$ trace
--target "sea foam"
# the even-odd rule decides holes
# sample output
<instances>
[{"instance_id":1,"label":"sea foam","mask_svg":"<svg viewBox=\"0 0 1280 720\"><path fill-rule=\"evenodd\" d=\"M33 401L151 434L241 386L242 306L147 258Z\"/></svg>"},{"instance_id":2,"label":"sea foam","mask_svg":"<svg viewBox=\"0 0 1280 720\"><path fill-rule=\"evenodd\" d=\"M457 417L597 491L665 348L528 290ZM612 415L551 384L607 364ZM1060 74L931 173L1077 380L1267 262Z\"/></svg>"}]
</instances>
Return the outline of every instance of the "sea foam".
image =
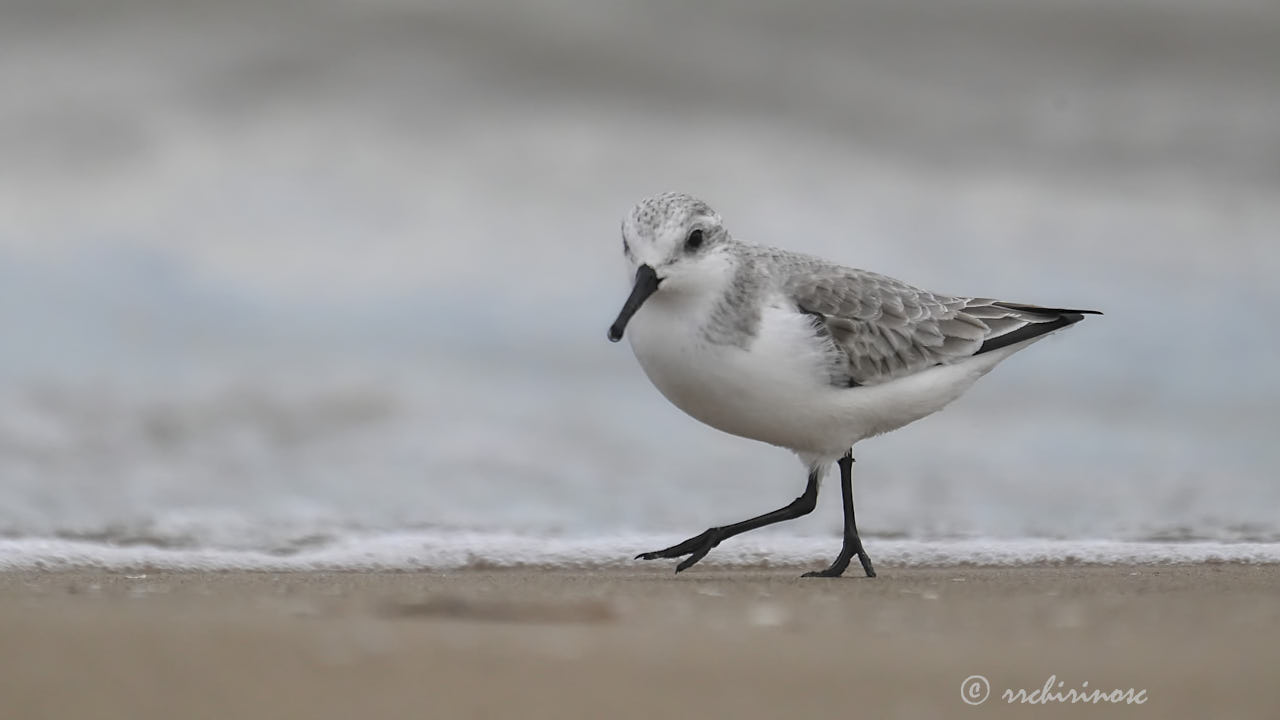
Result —
<instances>
[{"instance_id":1,"label":"sea foam","mask_svg":"<svg viewBox=\"0 0 1280 720\"><path fill-rule=\"evenodd\" d=\"M673 536L630 536L571 538L540 537L514 534L460 532L385 534L345 538L322 546L285 554L235 550L163 548L143 545L123 546L76 540L48 539L8 539L0 541L0 570L50 570L261 571L284 572L329 571L433 571L535 567L572 569L652 567L656 564L631 560L636 552L662 547L680 539ZM1159 565L1201 563L1280 564L1280 543L1070 541L1037 539L879 540L868 539L869 550L880 567L1074 565ZM738 540L716 549L700 565L711 567L761 568L823 565L838 551L839 538L768 536Z\"/></svg>"}]
</instances>

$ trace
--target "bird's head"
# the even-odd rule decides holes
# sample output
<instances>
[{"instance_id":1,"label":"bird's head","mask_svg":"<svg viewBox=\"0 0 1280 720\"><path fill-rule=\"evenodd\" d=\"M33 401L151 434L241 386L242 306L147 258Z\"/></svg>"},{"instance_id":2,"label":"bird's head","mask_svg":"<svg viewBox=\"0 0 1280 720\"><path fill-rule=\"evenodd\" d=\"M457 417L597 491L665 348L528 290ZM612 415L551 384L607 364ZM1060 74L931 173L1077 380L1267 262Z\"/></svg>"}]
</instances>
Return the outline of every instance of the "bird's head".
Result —
<instances>
[{"instance_id":1,"label":"bird's head","mask_svg":"<svg viewBox=\"0 0 1280 720\"><path fill-rule=\"evenodd\" d=\"M631 293L607 334L613 343L622 339L628 321L655 292L670 295L713 291L723 287L732 270L732 259L728 250L730 236L723 226L719 215L706 203L683 193L665 193L641 200L622 221L623 250L633 284Z\"/></svg>"}]
</instances>

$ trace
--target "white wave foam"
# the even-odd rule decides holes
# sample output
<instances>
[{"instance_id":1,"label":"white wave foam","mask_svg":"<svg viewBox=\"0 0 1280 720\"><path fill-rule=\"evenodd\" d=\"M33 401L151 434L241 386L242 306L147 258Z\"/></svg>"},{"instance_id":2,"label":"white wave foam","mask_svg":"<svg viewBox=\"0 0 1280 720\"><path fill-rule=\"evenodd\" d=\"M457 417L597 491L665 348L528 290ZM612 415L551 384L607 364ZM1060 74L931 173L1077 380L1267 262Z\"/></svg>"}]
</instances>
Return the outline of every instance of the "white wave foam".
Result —
<instances>
[{"instance_id":1,"label":"white wave foam","mask_svg":"<svg viewBox=\"0 0 1280 720\"><path fill-rule=\"evenodd\" d=\"M679 538L660 536L628 536L585 538L551 538L510 534L451 533L446 534L414 533L350 538L322 547L285 555L248 551L121 546L81 541L49 539L0 539L0 570L146 569L172 571L403 571L481 568L544 567L574 568L650 566L630 559L636 552L666 546ZM1132 542L1097 540L874 540L871 549L878 565L903 567L920 566L1064 564L1139 565L1217 563L1280 564L1280 543ZM774 567L819 565L829 561L839 545L838 539L770 536L736 541L713 552L702 564L725 567Z\"/></svg>"}]
</instances>

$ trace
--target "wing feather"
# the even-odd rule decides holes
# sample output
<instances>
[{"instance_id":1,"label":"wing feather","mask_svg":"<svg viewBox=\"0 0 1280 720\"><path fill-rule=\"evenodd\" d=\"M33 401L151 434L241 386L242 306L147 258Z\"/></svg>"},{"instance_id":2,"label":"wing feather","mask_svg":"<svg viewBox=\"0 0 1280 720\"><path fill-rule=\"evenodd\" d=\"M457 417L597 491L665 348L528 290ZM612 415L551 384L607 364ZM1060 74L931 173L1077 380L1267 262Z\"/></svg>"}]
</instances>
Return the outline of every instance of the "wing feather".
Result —
<instances>
[{"instance_id":1,"label":"wing feather","mask_svg":"<svg viewBox=\"0 0 1280 720\"><path fill-rule=\"evenodd\" d=\"M849 375L859 385L875 384L918 372L935 365L953 363L995 348L1031 339L1078 321L1086 311L1049 308L984 299L949 296L921 290L901 281L869 271L838 266L819 259L773 250L765 250L783 292L803 311L822 318L837 347L847 355Z\"/></svg>"}]
</instances>

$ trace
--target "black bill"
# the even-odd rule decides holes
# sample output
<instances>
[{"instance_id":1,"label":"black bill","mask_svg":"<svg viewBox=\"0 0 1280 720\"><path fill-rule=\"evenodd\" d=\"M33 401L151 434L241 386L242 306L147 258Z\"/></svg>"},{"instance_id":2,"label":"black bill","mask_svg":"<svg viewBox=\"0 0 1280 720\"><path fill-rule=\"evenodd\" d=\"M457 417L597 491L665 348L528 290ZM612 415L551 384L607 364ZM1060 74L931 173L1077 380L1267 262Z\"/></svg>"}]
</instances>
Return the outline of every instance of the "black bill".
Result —
<instances>
[{"instance_id":1,"label":"black bill","mask_svg":"<svg viewBox=\"0 0 1280 720\"><path fill-rule=\"evenodd\" d=\"M638 310L651 294L657 290L661 281L657 276L653 268L646 264L641 264L637 270L633 289L620 312L617 318L608 331L608 339L612 342L617 342L622 339L626 326L634 314Z\"/></svg>"}]
</instances>

